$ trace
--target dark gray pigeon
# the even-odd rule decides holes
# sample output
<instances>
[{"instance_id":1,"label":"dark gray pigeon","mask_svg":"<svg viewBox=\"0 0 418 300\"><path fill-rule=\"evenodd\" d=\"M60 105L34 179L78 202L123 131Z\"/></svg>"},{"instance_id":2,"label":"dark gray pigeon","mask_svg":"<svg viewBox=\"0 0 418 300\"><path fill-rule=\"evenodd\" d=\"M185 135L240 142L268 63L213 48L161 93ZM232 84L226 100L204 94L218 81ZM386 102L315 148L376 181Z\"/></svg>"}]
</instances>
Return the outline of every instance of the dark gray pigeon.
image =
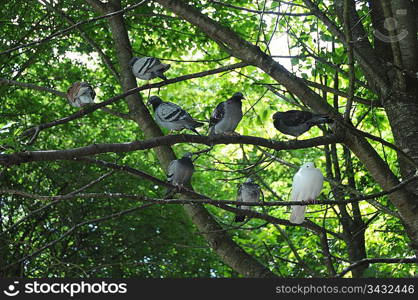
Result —
<instances>
[{"instance_id":1,"label":"dark gray pigeon","mask_svg":"<svg viewBox=\"0 0 418 300\"><path fill-rule=\"evenodd\" d=\"M194 167L193 163L191 159L192 154L188 152L183 155L182 158L175 160L171 161L169 165L167 170L167 174L168 182L177 187L182 187L187 184L190 180L194 171ZM167 190L165 198L171 196L175 190L171 188Z\"/></svg>"},{"instance_id":2,"label":"dark gray pigeon","mask_svg":"<svg viewBox=\"0 0 418 300\"><path fill-rule=\"evenodd\" d=\"M313 126L327 123L331 123L334 121L325 115L316 114L306 111L289 110L285 112L276 112L273 116L273 123L275 128L281 132L285 134L297 137L309 130Z\"/></svg>"},{"instance_id":3,"label":"dark gray pigeon","mask_svg":"<svg viewBox=\"0 0 418 300\"><path fill-rule=\"evenodd\" d=\"M259 202L260 200L260 195L261 193L259 185L253 182L252 178L248 178L243 184L241 184L238 190L237 195L237 201L250 202ZM245 220L245 216L246 215L237 213L235 217L235 222L242 222ZM251 209L251 207L249 206L243 206L237 205L237 208L246 209Z\"/></svg>"},{"instance_id":4,"label":"dark gray pigeon","mask_svg":"<svg viewBox=\"0 0 418 300\"><path fill-rule=\"evenodd\" d=\"M130 65L134 76L140 79L148 81L157 77L158 77L164 80L168 80L163 73L167 71L170 67L170 64L165 64L161 63L159 59L151 57L143 57L141 58L137 57L133 57L130 61Z\"/></svg>"},{"instance_id":5,"label":"dark gray pigeon","mask_svg":"<svg viewBox=\"0 0 418 300\"><path fill-rule=\"evenodd\" d=\"M76 82L71 85L71 86L67 91L67 98L70 104L74 107L81 107L87 105L91 103L94 103L94 99L96 94L93 89L88 83L82 82Z\"/></svg>"},{"instance_id":6,"label":"dark gray pigeon","mask_svg":"<svg viewBox=\"0 0 418 300\"><path fill-rule=\"evenodd\" d=\"M147 104L152 105L154 112L154 116L156 121L159 125L172 131L178 131L184 129L189 129L198 134L199 134L195 128L198 127L203 126L203 123L198 122L193 119L188 112L183 109L179 106L173 103L169 102L165 102L157 96L151 96Z\"/></svg>"},{"instance_id":7,"label":"dark gray pigeon","mask_svg":"<svg viewBox=\"0 0 418 300\"><path fill-rule=\"evenodd\" d=\"M235 134L235 130L238 124L241 120L243 116L242 109L242 104L241 100L245 98L241 92L237 92L229 99L223 102L220 102L216 107L211 116L209 124L209 135L220 134Z\"/></svg>"}]
</instances>

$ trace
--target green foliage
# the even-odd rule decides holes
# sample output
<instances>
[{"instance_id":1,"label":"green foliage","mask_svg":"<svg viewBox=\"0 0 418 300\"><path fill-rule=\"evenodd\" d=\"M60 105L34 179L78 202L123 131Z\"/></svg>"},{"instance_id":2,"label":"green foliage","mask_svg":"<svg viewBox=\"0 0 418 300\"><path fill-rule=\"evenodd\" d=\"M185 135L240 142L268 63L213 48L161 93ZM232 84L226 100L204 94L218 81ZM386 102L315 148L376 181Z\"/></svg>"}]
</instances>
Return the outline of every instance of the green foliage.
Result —
<instances>
[{"instance_id":1,"label":"green foliage","mask_svg":"<svg viewBox=\"0 0 418 300\"><path fill-rule=\"evenodd\" d=\"M139 206L145 203L123 197L102 198L86 197L63 200L53 204L48 200L1 194L0 255L6 265L20 259L20 263L4 271L3 276L52 277L234 277L239 275L219 259L179 205L156 205L102 221L94 220ZM122 119L99 110L82 118L41 132L34 145L26 145L21 136L24 129L67 116L78 110L68 105L67 100L54 95L17 86L0 86L1 97L0 142L2 154L32 150L67 149L98 143L120 143L144 139L143 134L134 122ZM235 200L237 187L248 176L255 176L263 188L264 202L289 200L294 169L287 165L313 161L326 174L327 161L324 147L275 152L248 145L217 145L210 151L199 156L195 162L196 170L192 182L195 190L213 199ZM274 111L296 109L263 85L274 82L270 77L253 66L242 69L168 85L158 90L140 92L144 100L151 94L159 94L164 100L178 103L197 119L206 122L200 133L206 133L208 121L214 107L237 91L243 91L247 100L243 102L244 117L237 129L237 133L277 140L289 140L275 129L271 121ZM0 56L0 76L65 92L72 82L81 80L91 83L97 92L97 103L121 93L121 87L91 46L82 38L76 29L38 45ZM238 62L195 27L150 1L124 16L134 55L157 57L172 65L167 74L171 78ZM319 236L305 228L293 226L279 228L262 220L252 219L240 227L233 223L234 214L207 204L210 212L240 246L279 275L286 277L328 277ZM310 15L298 17L280 17L278 31L289 33L289 47L296 56L289 60L295 74L301 78L334 87L335 68L325 61L347 70L345 49L324 26ZM0 176L0 188L18 190L41 195L65 195L99 178L107 169L76 161L23 164L5 169ZM0 51L46 37L69 26L65 20L36 1L7 1L2 10L2 25L0 29ZM265 42L274 31L275 16L259 25L260 15L203 1L189 1L209 17L234 30L253 44L259 37L261 49L266 49ZM403 226L398 218L380 213L367 228L365 236L368 257L403 257L411 255ZM148 181L122 172L115 173L82 192L88 193L131 194L161 198L165 190ZM363 130L393 142L390 125L383 110L355 103L352 121ZM165 176L153 151L136 151L124 154L104 154L96 158L132 167L164 180ZM116 68L120 69L111 37L105 20L83 25L82 29L98 44ZM343 233L340 208L310 206L308 216L310 220L339 234ZM369 267L363 276L380 277L413 277L413 266L378 264ZM76 21L85 20L97 15L84 1L58 1L57 7ZM369 195L380 190L363 165L353 157L355 189ZM328 235L330 250L337 273L349 265L348 244L340 239ZM378 152L398 174L396 153L372 142ZM349 185L349 172L345 163L343 147L338 145L335 150L340 162L342 185ZM256 211L284 219L289 219L290 211L287 207L268 207ZM173 148L178 157L187 151L195 152L206 149L204 145L178 144ZM325 183L320 199L348 200L352 195L345 191L341 199L336 199L330 184ZM365 222L377 212L376 208L366 202L361 202L360 209ZM226 3L254 10L263 10L253 1L236 0ZM325 129L315 127L299 139L306 139L327 134ZM109 108L122 113L129 112L126 103L120 100ZM300 101L279 86L273 88L294 103ZM358 87L355 92L356 96L371 99L375 97L368 91ZM348 84L347 76L339 74L339 90L346 91ZM280 1L267 2L265 10L276 11ZM347 99L340 97L335 107L343 112ZM395 210L387 198L379 198L379 202L390 209ZM334 105L334 94L326 93L323 99ZM301 266L292 248L296 249L305 266ZM356 78L364 81L364 75L357 69ZM348 214L353 215L353 206L347 206ZM295 7L293 13L303 12L303 8ZM137 2L123 1L124 7ZM322 60L314 60L313 55L320 56ZM333 14L332 4L327 12Z\"/></svg>"}]
</instances>

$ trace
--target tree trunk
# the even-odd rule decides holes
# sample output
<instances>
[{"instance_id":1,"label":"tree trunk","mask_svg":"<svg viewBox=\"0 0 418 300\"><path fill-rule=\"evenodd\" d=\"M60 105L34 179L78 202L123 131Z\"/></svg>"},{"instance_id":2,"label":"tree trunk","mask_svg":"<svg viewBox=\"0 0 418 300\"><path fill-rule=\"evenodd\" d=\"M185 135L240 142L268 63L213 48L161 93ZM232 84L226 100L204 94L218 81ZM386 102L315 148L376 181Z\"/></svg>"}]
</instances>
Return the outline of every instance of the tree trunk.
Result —
<instances>
[{"instance_id":1,"label":"tree trunk","mask_svg":"<svg viewBox=\"0 0 418 300\"><path fill-rule=\"evenodd\" d=\"M359 158L376 181L385 191L400 183L398 179L374 149L364 137L350 132L347 128L350 124L342 126L338 123L343 122L341 116L317 94L313 91L300 79L291 73L256 46L246 41L230 29L221 25L204 15L195 8L188 5L184 1L162 0L155 0L164 7L172 11L185 20L198 27L216 42L227 48L230 54L258 67L268 74L279 83L313 109L318 112L331 115L337 122L335 130L344 136L344 142L355 155ZM405 190L400 190L393 193L388 197L398 210L406 227L408 236L411 240L411 246L418 255L418 222L417 203L412 194ZM382 98L386 98L389 87L385 85L384 78L380 72L376 71L378 65L368 64L375 56L375 52L363 44L360 49L355 47L355 54L364 68L368 70L368 78L377 91L381 92ZM400 134L406 135L412 129L404 126L394 129L397 141L401 146ZM397 115L399 111L393 113L389 107L387 112L392 124L400 120ZM418 153L417 141L409 140L404 143L411 146L410 151ZM416 124L418 118L416 114L410 117L411 121L406 123ZM399 107L404 116L408 109ZM306 1L309 7L313 6L311 1ZM411 111L416 113L416 108ZM411 122L414 117L416 122ZM418 157L414 153L412 157ZM318 12L313 10L313 14Z\"/></svg>"},{"instance_id":2,"label":"tree trunk","mask_svg":"<svg viewBox=\"0 0 418 300\"><path fill-rule=\"evenodd\" d=\"M239 247L214 219L202 205L194 204L183 205L185 210L194 223L213 249L226 264L242 275L248 277L275 277L276 275ZM131 71L129 66L129 62L132 56L132 50L122 14L118 14L109 19L109 23L116 51L121 68L120 72L122 87L125 92L137 86L136 80ZM143 103L139 94L126 97L131 116L142 130L146 138L150 138L163 135L161 131L152 118L148 110ZM163 146L156 148L156 154L162 167L166 170L170 162L176 158L173 151L170 147ZM87 0L91 5L102 13L110 13L121 9L120 0L114 0L105 5L95 1ZM102 11L105 7L106 11Z\"/></svg>"}]
</instances>

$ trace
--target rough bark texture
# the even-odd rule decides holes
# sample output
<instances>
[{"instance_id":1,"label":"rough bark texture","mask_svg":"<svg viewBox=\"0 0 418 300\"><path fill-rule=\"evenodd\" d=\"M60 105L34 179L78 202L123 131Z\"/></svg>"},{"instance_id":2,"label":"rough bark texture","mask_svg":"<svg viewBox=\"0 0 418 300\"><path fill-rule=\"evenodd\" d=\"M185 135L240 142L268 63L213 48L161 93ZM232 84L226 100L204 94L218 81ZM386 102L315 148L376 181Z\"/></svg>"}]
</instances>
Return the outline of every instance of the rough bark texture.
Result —
<instances>
[{"instance_id":1,"label":"rough bark texture","mask_svg":"<svg viewBox=\"0 0 418 300\"><path fill-rule=\"evenodd\" d=\"M253 257L248 254L231 239L203 206L194 204L195 205L184 205L184 209L211 246L225 263L244 276L249 277L276 277L272 272L261 264ZM120 74L122 87L125 92L137 86L136 80L129 67L129 61L132 56L132 50L128 35L122 15L117 15L109 19L109 23L120 67L121 67ZM138 125L144 133L146 138L158 137L163 134L152 118L147 108L143 103L139 94L127 96L126 101L128 105L131 117ZM155 148L156 154L163 168L166 169L170 161L176 158L174 153L170 147L164 146ZM100 12L112 12L120 9L120 0L113 0L105 5L97 1L87 0L93 7Z\"/></svg>"}]
</instances>

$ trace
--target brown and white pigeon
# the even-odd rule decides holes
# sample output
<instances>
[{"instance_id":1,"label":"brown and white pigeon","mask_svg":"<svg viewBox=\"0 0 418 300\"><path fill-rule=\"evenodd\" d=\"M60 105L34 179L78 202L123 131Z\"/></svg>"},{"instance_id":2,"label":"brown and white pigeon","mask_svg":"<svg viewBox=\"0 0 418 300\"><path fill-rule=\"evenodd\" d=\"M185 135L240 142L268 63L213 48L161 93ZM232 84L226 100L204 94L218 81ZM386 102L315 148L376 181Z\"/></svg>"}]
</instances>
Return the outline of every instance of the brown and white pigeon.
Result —
<instances>
[{"instance_id":1,"label":"brown and white pigeon","mask_svg":"<svg viewBox=\"0 0 418 300\"><path fill-rule=\"evenodd\" d=\"M159 59L151 57L143 57L141 58L137 57L133 57L130 61L130 65L134 76L140 79L148 81L157 77L158 77L164 80L167 80L166 76L163 73L167 71L170 68L171 64L165 64L161 63Z\"/></svg>"},{"instance_id":2,"label":"brown and white pigeon","mask_svg":"<svg viewBox=\"0 0 418 300\"><path fill-rule=\"evenodd\" d=\"M242 104L241 100L245 98L241 92L237 92L229 99L225 101L219 103L216 107L211 116L209 124L209 135L224 134L235 134L235 130L238 124L241 120L243 116L242 109Z\"/></svg>"},{"instance_id":3,"label":"brown and white pigeon","mask_svg":"<svg viewBox=\"0 0 418 300\"><path fill-rule=\"evenodd\" d=\"M168 182L177 187L182 187L187 184L190 180L194 172L194 167L193 163L191 159L192 155L190 152L186 152L182 158L175 160L171 161L169 165L167 170L167 174ZM166 191L165 199L171 196L176 189L171 188Z\"/></svg>"},{"instance_id":4,"label":"brown and white pigeon","mask_svg":"<svg viewBox=\"0 0 418 300\"><path fill-rule=\"evenodd\" d=\"M156 121L159 125L172 131L178 131L183 129L187 129L191 130L197 134L199 134L195 128L203 126L203 123L198 122L193 119L189 113L176 104L169 102L164 102L160 97L156 96L151 96L147 104L152 105L154 112L154 116Z\"/></svg>"},{"instance_id":5,"label":"brown and white pigeon","mask_svg":"<svg viewBox=\"0 0 418 300\"><path fill-rule=\"evenodd\" d=\"M253 182L252 178L248 178L238 189L237 196L237 201L250 202L259 202L260 200L260 195L261 193L259 185ZM245 216L246 215L237 213L235 217L235 222L242 222L245 220ZM252 207L243 205L244 206L237 205L237 208L246 209L252 209L250 208Z\"/></svg>"},{"instance_id":6,"label":"brown and white pigeon","mask_svg":"<svg viewBox=\"0 0 418 300\"><path fill-rule=\"evenodd\" d=\"M291 201L305 201L314 202L319 195L322 189L323 183L323 176L320 170L316 168L313 162L308 162L303 164L293 178L291 197ZM291 205L292 212L290 218L290 223L300 224L304 221L305 217L306 206L302 205Z\"/></svg>"},{"instance_id":7,"label":"brown and white pigeon","mask_svg":"<svg viewBox=\"0 0 418 300\"><path fill-rule=\"evenodd\" d=\"M276 112L273 116L273 123L275 128L279 131L285 134L297 137L309 130L313 126L327 123L331 123L334 121L327 116L320 114L316 114L306 111L290 110L285 112Z\"/></svg>"},{"instance_id":8,"label":"brown and white pigeon","mask_svg":"<svg viewBox=\"0 0 418 300\"><path fill-rule=\"evenodd\" d=\"M71 85L71 86L67 91L67 98L70 104L74 107L81 107L87 105L91 103L94 103L94 99L96 94L93 89L88 83L82 82L76 82Z\"/></svg>"}]
</instances>

